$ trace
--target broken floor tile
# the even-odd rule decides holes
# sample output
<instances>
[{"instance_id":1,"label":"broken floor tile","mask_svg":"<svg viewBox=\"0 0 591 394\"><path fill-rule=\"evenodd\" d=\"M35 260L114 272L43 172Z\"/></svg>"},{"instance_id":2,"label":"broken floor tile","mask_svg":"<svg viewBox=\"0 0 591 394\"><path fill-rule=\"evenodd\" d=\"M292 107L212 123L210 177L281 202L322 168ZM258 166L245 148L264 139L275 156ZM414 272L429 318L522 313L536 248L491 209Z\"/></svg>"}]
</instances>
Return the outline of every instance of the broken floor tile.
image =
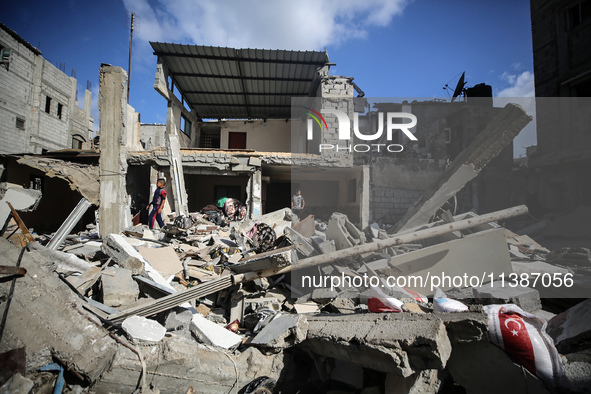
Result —
<instances>
[{"instance_id":1,"label":"broken floor tile","mask_svg":"<svg viewBox=\"0 0 591 394\"><path fill-rule=\"evenodd\" d=\"M242 343L242 338L238 335L213 322L208 320L204 317L197 313L193 315L191 330L196 337L206 344L226 349L234 349Z\"/></svg>"},{"instance_id":2,"label":"broken floor tile","mask_svg":"<svg viewBox=\"0 0 591 394\"><path fill-rule=\"evenodd\" d=\"M141 316L132 316L122 321L122 326L126 333L135 341L139 343L156 343L163 339L166 333L166 328L155 321Z\"/></svg>"}]
</instances>

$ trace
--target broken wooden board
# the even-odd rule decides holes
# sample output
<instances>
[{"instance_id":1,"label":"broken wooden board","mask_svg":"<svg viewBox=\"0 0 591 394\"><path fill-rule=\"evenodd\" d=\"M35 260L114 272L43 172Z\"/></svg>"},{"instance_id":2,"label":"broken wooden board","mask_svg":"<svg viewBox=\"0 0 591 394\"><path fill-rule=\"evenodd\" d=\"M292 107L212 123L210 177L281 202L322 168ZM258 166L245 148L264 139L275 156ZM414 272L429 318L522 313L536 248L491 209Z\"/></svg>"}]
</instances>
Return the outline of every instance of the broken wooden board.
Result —
<instances>
[{"instance_id":1,"label":"broken wooden board","mask_svg":"<svg viewBox=\"0 0 591 394\"><path fill-rule=\"evenodd\" d=\"M139 247L138 251L157 271L161 273L173 275L183 270L182 264L172 246L166 246L168 247L155 248L143 247Z\"/></svg>"}]
</instances>

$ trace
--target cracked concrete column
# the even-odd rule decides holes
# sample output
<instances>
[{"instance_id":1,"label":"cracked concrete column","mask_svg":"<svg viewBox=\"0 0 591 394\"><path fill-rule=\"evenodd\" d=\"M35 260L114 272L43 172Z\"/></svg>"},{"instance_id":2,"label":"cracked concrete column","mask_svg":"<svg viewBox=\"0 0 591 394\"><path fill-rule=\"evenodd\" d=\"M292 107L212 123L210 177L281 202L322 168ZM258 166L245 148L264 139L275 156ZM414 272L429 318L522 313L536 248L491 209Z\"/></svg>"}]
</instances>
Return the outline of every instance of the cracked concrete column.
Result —
<instances>
[{"instance_id":1,"label":"cracked concrete column","mask_svg":"<svg viewBox=\"0 0 591 394\"><path fill-rule=\"evenodd\" d=\"M130 214L127 204L126 178L127 168L126 132L127 112L127 74L122 68L108 65L102 65L99 74L100 147L99 171L100 187L99 216L99 231L102 239L111 233L120 233L130 220Z\"/></svg>"},{"instance_id":2,"label":"cracked concrete column","mask_svg":"<svg viewBox=\"0 0 591 394\"><path fill-rule=\"evenodd\" d=\"M180 142L174 117L173 104L170 100L169 102L167 112L167 125L166 144L170 165L170 184L173 191L174 207L174 211L179 215L188 215L188 198L185 187L184 177L180 147Z\"/></svg>"},{"instance_id":3,"label":"cracked concrete column","mask_svg":"<svg viewBox=\"0 0 591 394\"><path fill-rule=\"evenodd\" d=\"M260 168L251 175L247 184L247 205L249 209L250 213L250 218L255 219L261 217L262 213L262 174Z\"/></svg>"},{"instance_id":4,"label":"cracked concrete column","mask_svg":"<svg viewBox=\"0 0 591 394\"><path fill-rule=\"evenodd\" d=\"M370 193L371 195L370 186L370 168L367 164L361 167L361 175L360 179L361 183L360 202L360 225L361 229L365 229L369 225L370 203Z\"/></svg>"}]
</instances>

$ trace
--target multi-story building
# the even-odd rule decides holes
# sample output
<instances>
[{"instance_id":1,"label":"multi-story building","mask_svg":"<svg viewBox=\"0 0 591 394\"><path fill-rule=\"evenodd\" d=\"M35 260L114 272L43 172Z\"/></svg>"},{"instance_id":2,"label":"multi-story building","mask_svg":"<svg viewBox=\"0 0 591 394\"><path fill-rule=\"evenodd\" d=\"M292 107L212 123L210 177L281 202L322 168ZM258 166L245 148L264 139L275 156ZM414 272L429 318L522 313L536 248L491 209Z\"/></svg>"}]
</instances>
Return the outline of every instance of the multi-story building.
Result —
<instances>
[{"instance_id":1,"label":"multi-story building","mask_svg":"<svg viewBox=\"0 0 591 394\"><path fill-rule=\"evenodd\" d=\"M537 122L537 146L535 154L531 155L528 163L531 173L528 189L528 204L534 213L569 212L581 205L589 205L591 201L591 184L588 173L591 163L591 0L566 1L562 0L531 0L531 12Z\"/></svg>"},{"instance_id":2,"label":"multi-story building","mask_svg":"<svg viewBox=\"0 0 591 394\"><path fill-rule=\"evenodd\" d=\"M77 98L77 79L67 75L44 58L40 51L2 23L0 23L0 154L25 153L39 154L48 151L67 149L88 149L92 148L93 119L90 113L92 95L89 89L85 89L84 109L79 108Z\"/></svg>"}]
</instances>

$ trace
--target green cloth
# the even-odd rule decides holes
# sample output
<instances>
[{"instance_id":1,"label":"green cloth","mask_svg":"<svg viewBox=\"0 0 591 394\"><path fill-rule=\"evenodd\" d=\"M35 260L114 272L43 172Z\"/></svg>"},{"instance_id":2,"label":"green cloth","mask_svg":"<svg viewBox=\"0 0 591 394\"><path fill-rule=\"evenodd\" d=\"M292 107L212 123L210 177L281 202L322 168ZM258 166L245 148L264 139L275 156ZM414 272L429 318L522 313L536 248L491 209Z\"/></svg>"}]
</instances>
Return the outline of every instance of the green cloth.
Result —
<instances>
[{"instance_id":1,"label":"green cloth","mask_svg":"<svg viewBox=\"0 0 591 394\"><path fill-rule=\"evenodd\" d=\"M227 199L227 197L222 197L224 198L220 198L216 203L216 205L218 208L222 208L224 205Z\"/></svg>"}]
</instances>

